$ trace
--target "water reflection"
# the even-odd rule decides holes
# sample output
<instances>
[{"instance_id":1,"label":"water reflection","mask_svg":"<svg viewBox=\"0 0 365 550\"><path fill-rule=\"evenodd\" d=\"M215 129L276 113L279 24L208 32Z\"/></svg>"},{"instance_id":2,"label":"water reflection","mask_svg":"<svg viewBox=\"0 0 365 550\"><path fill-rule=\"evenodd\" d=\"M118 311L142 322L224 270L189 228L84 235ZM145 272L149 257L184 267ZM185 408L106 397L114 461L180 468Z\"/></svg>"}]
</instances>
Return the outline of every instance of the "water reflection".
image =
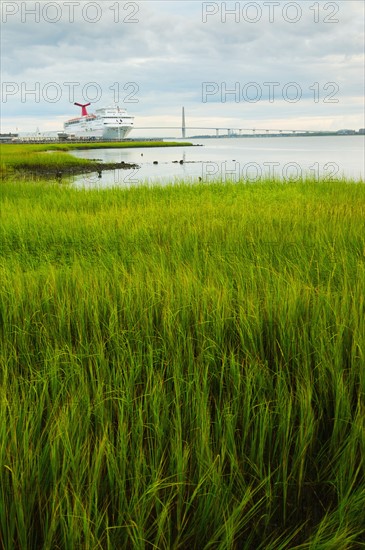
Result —
<instances>
[{"instance_id":1,"label":"water reflection","mask_svg":"<svg viewBox=\"0 0 365 550\"><path fill-rule=\"evenodd\" d=\"M196 145L202 144L202 147L151 148L80 150L71 153L81 158L97 158L105 162L123 162L139 164L139 168L122 170L103 171L98 174L88 174L75 177L74 184L78 187L104 187L117 186L128 187L148 183L168 184L181 181L194 182L202 181L208 183L218 179L236 181L243 179L254 182L264 177L277 177L284 181L298 180L307 175L316 179L320 177L329 180L343 177L352 178L358 181L363 179L364 155L364 139L360 136L342 136L336 137L258 138L254 139L240 138L189 140Z\"/></svg>"}]
</instances>

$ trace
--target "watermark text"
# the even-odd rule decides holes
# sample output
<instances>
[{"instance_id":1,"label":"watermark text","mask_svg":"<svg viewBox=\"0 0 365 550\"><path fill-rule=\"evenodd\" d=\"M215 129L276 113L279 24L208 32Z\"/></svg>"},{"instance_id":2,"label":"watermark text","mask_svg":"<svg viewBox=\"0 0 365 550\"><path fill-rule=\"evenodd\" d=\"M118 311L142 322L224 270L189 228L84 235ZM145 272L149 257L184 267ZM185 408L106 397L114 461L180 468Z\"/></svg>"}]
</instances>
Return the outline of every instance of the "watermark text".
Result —
<instances>
[{"instance_id":1,"label":"watermark text","mask_svg":"<svg viewBox=\"0 0 365 550\"><path fill-rule=\"evenodd\" d=\"M290 82L282 83L274 81L268 81L260 83L252 81L244 83L239 81L229 83L223 82L208 81L202 83L201 95L203 104L212 101L217 102L226 103L227 101L239 103L241 102L254 103L265 100L271 103L280 100L290 103L298 103L303 97L311 97L315 103L338 103L339 99L336 96L340 90L339 85L335 82L326 82L322 84L317 82L305 87L294 81Z\"/></svg>"},{"instance_id":2,"label":"watermark text","mask_svg":"<svg viewBox=\"0 0 365 550\"><path fill-rule=\"evenodd\" d=\"M232 22L237 23L246 23L253 24L264 21L271 23L281 21L290 24L295 24L302 20L304 16L309 17L315 23L339 23L338 15L340 10L338 2L282 2L274 1L256 2L202 2L202 22L207 23L218 20L222 23Z\"/></svg>"},{"instance_id":3,"label":"watermark text","mask_svg":"<svg viewBox=\"0 0 365 550\"><path fill-rule=\"evenodd\" d=\"M125 24L138 23L139 4L136 2L123 2L117 1L113 2L79 1L67 1L61 2L57 1L44 2L20 1L22 2L10 1L1 2L1 21L3 24L14 21L24 23L45 23L54 24L61 21L71 23L79 22L82 20L87 23L95 24L104 19L112 20L114 23Z\"/></svg>"},{"instance_id":4,"label":"watermark text","mask_svg":"<svg viewBox=\"0 0 365 550\"><path fill-rule=\"evenodd\" d=\"M5 103L11 98L20 99L21 103L31 102L38 103L43 102L52 103L56 103L62 100L73 102L77 99L87 102L99 102L103 97L103 88L98 82L90 82L83 84L79 82L65 82L61 83L53 82L44 83L36 82L19 82L10 81L1 83L1 102ZM119 102L128 103L139 103L137 95L139 91L139 85L135 82L130 82L124 83L114 82L108 89L108 98L112 94L114 104Z\"/></svg>"}]
</instances>

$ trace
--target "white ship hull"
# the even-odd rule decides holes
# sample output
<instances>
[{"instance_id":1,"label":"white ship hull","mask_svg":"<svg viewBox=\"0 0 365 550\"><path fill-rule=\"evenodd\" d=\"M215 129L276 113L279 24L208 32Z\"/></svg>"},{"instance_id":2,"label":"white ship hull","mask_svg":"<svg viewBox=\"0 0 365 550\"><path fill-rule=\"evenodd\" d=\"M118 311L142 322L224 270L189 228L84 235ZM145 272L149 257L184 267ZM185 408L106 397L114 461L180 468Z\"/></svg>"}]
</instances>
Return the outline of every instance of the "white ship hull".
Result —
<instances>
[{"instance_id":1,"label":"white ship hull","mask_svg":"<svg viewBox=\"0 0 365 550\"><path fill-rule=\"evenodd\" d=\"M134 117L129 115L125 110L118 107L108 107L96 110L95 114L86 114L83 116L69 120L64 125L64 131L69 137L84 138L95 138L109 140L122 139L126 138L133 128L134 121Z\"/></svg>"}]
</instances>

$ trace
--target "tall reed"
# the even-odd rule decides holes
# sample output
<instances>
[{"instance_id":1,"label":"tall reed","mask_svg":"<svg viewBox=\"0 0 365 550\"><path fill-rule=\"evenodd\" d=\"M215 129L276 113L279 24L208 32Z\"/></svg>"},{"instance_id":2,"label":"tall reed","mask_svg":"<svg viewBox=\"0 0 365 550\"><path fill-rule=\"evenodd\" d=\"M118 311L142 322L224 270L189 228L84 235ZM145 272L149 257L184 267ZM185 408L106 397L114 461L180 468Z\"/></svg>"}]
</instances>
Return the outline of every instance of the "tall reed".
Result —
<instances>
[{"instance_id":1,"label":"tall reed","mask_svg":"<svg viewBox=\"0 0 365 550\"><path fill-rule=\"evenodd\" d=\"M364 428L365 349L365 186L347 181L324 183L307 180L297 183L221 183L86 191L39 182L2 184L0 327L1 429L0 528L4 549L66 548L135 549L354 549L365 547Z\"/></svg>"}]
</instances>

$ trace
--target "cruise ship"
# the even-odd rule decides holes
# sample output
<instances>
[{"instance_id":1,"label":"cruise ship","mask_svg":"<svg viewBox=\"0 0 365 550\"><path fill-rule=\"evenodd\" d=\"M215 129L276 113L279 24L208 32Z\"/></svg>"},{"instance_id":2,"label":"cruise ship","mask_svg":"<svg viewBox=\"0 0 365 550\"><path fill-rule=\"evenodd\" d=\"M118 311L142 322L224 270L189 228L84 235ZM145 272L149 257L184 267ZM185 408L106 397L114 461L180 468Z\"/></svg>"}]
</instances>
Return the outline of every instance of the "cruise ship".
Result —
<instances>
[{"instance_id":1,"label":"cruise ship","mask_svg":"<svg viewBox=\"0 0 365 550\"><path fill-rule=\"evenodd\" d=\"M127 137L133 127L134 121L134 117L129 115L125 109L122 109L117 106L111 106L97 109L94 114L88 114L87 109L90 103L85 104L73 103L82 109L80 117L71 119L64 123L64 132L68 137L83 138L116 139L122 139Z\"/></svg>"}]
</instances>

